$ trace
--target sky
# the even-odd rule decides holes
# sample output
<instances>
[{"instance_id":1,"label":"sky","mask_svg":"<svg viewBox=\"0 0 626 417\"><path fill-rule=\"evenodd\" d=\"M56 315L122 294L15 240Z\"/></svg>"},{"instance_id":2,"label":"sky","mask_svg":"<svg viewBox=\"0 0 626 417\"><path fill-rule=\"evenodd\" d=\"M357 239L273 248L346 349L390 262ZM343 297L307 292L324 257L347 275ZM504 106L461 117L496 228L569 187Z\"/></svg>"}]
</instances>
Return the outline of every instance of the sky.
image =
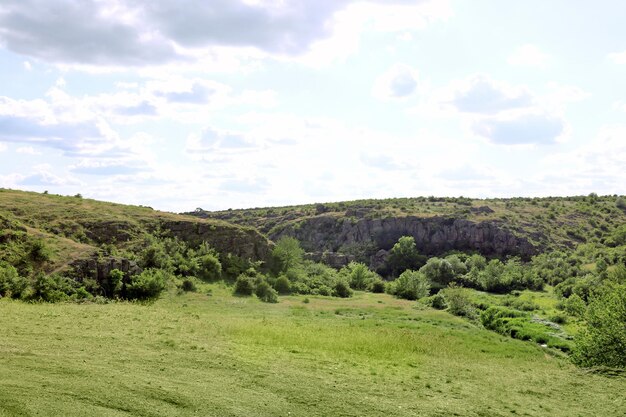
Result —
<instances>
[{"instance_id":1,"label":"sky","mask_svg":"<svg viewBox=\"0 0 626 417\"><path fill-rule=\"evenodd\" d=\"M503 197L626 194L626 1L528 0L521 2L490 0L66 0L0 0L0 187L86 197L177 212L273 206L370 198L429 196Z\"/></svg>"}]
</instances>

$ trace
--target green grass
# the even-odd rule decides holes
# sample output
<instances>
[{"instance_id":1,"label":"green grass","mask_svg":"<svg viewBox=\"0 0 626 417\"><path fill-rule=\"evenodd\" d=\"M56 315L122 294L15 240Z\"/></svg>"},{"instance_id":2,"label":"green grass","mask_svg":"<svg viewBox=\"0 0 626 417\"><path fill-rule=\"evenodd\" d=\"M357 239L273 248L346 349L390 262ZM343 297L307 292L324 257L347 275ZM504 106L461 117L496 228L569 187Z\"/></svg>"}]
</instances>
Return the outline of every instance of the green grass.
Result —
<instances>
[{"instance_id":1,"label":"green grass","mask_svg":"<svg viewBox=\"0 0 626 417\"><path fill-rule=\"evenodd\" d=\"M380 416L569 416L624 416L626 381L623 377L609 377L578 370L562 356L531 343L514 340L480 328L459 318L383 294L358 293L351 300L320 297L282 297L280 304L263 304L254 298L231 297L229 288L217 285L201 287L200 292L181 295L168 294L152 305L125 303L99 304L28 304L0 299L0 416L44 415L65 416L103 415L108 416ZM210 287L213 296L203 294Z\"/></svg>"}]
</instances>

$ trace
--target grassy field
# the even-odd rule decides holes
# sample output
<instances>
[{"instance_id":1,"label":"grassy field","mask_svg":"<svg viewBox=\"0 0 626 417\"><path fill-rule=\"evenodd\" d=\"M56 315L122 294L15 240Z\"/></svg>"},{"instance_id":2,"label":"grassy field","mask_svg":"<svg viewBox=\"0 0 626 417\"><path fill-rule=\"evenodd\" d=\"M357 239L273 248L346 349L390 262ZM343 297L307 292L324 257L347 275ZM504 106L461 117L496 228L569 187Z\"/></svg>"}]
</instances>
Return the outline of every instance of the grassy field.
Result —
<instances>
[{"instance_id":1,"label":"grassy field","mask_svg":"<svg viewBox=\"0 0 626 417\"><path fill-rule=\"evenodd\" d=\"M202 288L202 292L181 295L167 294L152 305L126 303L98 304L32 304L0 299L0 416L80 416L91 415L118 416L462 416L626 416L626 378L605 376L575 369L563 356L530 343L509 339L477 327L457 317L382 294L358 293L350 300L312 296L307 304L303 296L283 297L279 304L264 304L253 298L235 298L226 287L215 285ZM213 295L204 294L210 287Z\"/></svg>"}]
</instances>

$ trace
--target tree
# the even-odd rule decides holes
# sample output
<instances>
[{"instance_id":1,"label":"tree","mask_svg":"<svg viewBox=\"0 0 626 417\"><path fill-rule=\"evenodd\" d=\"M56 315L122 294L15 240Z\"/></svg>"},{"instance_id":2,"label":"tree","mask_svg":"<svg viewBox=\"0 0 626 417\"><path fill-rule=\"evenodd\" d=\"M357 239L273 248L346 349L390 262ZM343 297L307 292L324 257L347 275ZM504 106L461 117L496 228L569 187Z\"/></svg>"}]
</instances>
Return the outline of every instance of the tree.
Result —
<instances>
[{"instance_id":1,"label":"tree","mask_svg":"<svg viewBox=\"0 0 626 417\"><path fill-rule=\"evenodd\" d=\"M448 260L435 257L429 259L427 263L420 270L430 281L432 285L441 288L445 287L455 279L455 273L452 265Z\"/></svg>"},{"instance_id":2,"label":"tree","mask_svg":"<svg viewBox=\"0 0 626 417\"><path fill-rule=\"evenodd\" d=\"M418 271L406 270L394 281L390 285L390 292L397 297L412 300L416 300L429 295L430 285L428 278L422 273Z\"/></svg>"},{"instance_id":3,"label":"tree","mask_svg":"<svg viewBox=\"0 0 626 417\"><path fill-rule=\"evenodd\" d=\"M393 277L397 276L406 270L410 269L417 270L424 264L425 258L421 255L419 253L416 246L415 239L411 236L402 236L392 248L386 263Z\"/></svg>"},{"instance_id":4,"label":"tree","mask_svg":"<svg viewBox=\"0 0 626 417\"><path fill-rule=\"evenodd\" d=\"M300 265L303 259L304 251L300 246L299 241L292 237L286 236L279 239L274 248L272 254L279 272L285 272Z\"/></svg>"},{"instance_id":5,"label":"tree","mask_svg":"<svg viewBox=\"0 0 626 417\"><path fill-rule=\"evenodd\" d=\"M626 284L621 284L614 282L607 282L596 293L591 296L586 315L587 327L580 332L576 339L577 344L572 357L575 363L585 367L602 366L617 368L626 368Z\"/></svg>"}]
</instances>

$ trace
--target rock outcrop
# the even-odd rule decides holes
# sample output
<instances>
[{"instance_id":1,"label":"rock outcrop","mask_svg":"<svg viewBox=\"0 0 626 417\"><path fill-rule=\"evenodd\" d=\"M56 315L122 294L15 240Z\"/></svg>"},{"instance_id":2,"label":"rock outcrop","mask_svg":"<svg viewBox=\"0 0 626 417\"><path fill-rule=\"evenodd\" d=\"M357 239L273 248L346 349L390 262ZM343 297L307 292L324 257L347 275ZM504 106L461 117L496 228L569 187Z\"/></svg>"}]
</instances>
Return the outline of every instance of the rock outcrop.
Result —
<instances>
[{"instance_id":1,"label":"rock outcrop","mask_svg":"<svg viewBox=\"0 0 626 417\"><path fill-rule=\"evenodd\" d=\"M108 256L101 256L95 255L89 258L78 259L69 264L72 270L70 274L75 279L80 282L86 279L94 279L100 284L107 281L112 270L117 269L121 271L128 276L140 274L142 270L135 262L124 258Z\"/></svg>"},{"instance_id":2,"label":"rock outcrop","mask_svg":"<svg viewBox=\"0 0 626 417\"><path fill-rule=\"evenodd\" d=\"M342 252L349 253L350 248L369 246L375 250L389 250L401 236L413 236L420 252L427 255L438 255L452 250L469 251L476 251L488 256L498 256L515 255L527 259L539 251L526 238L517 236L502 224L496 221L474 222L466 219L446 217L396 217L380 219L362 219L355 221L345 218L327 215L321 215L306 219L296 224L289 224L278 232L269 237L274 240L286 235L297 238L307 252Z\"/></svg>"},{"instance_id":3,"label":"rock outcrop","mask_svg":"<svg viewBox=\"0 0 626 417\"><path fill-rule=\"evenodd\" d=\"M171 235L180 239L192 245L197 245L205 241L219 252L224 254L231 253L243 258L254 260L268 261L271 254L271 242L257 231L253 229L225 224L216 224L191 220L178 220L174 221L164 221L161 225L162 230L167 230Z\"/></svg>"}]
</instances>

